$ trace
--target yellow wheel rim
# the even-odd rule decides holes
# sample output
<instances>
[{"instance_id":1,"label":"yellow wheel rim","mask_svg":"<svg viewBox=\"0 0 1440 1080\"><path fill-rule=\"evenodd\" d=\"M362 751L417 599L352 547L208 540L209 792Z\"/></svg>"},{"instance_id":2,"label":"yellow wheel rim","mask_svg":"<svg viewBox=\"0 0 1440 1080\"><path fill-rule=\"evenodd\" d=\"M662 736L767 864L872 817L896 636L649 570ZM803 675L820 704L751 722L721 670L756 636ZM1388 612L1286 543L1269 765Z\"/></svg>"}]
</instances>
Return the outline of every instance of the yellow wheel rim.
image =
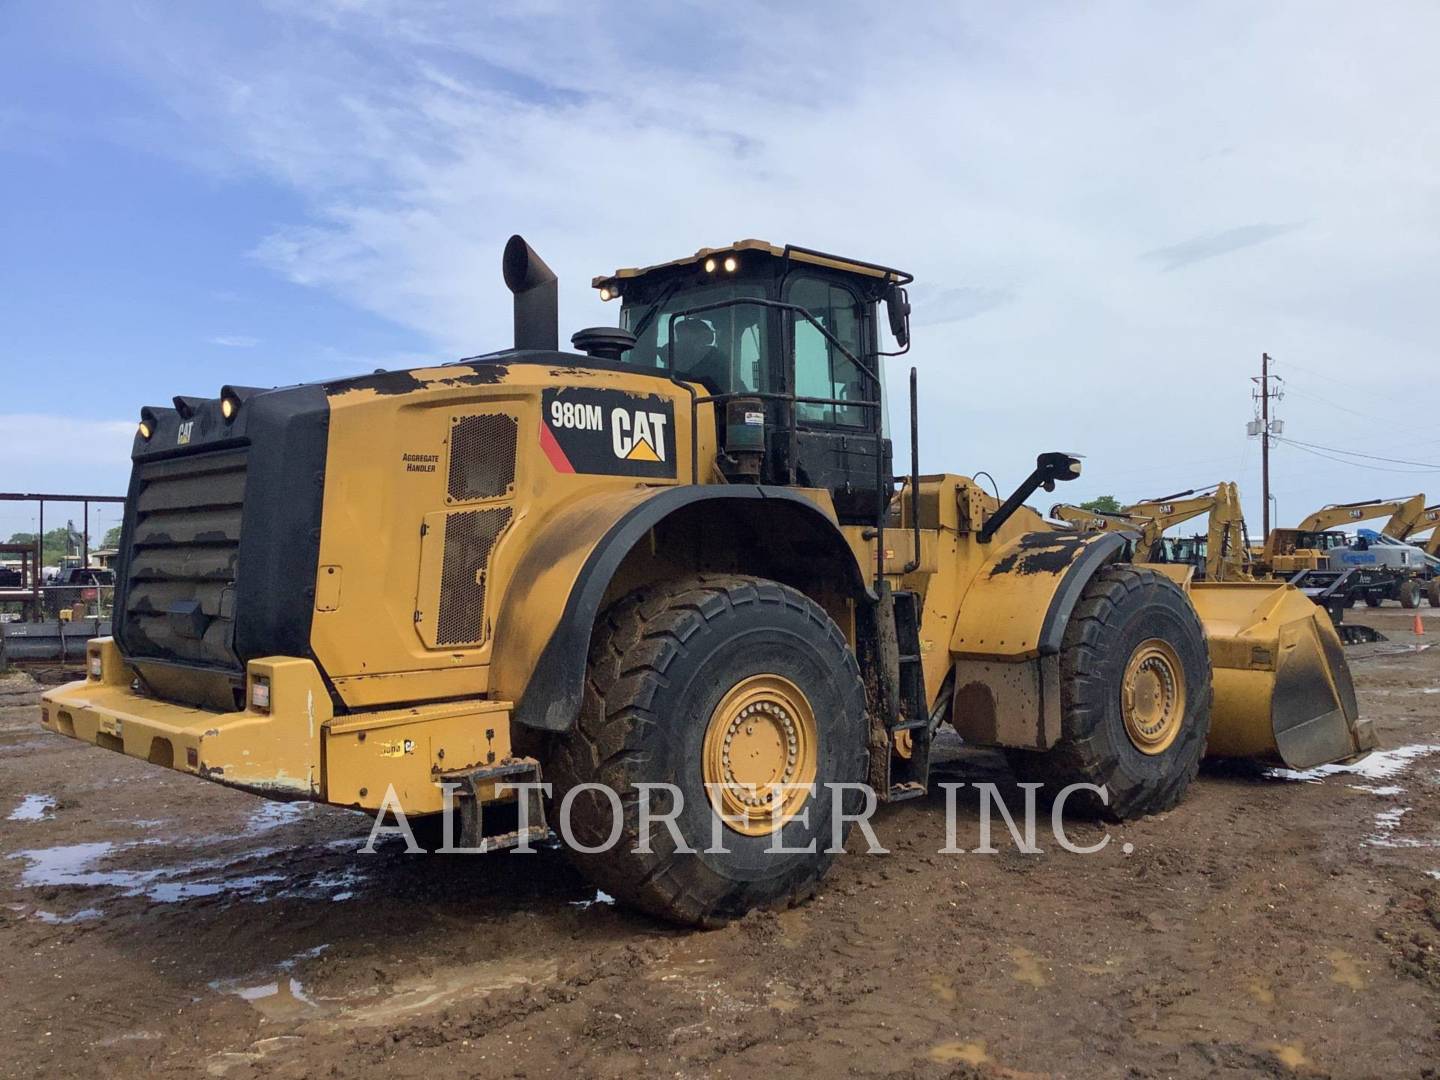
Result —
<instances>
[{"instance_id":1,"label":"yellow wheel rim","mask_svg":"<svg viewBox=\"0 0 1440 1080\"><path fill-rule=\"evenodd\" d=\"M1153 755L1161 754L1172 745L1179 733L1184 718L1186 698L1183 669L1176 650L1166 640L1154 638L1142 642L1133 652L1124 672L1121 689L1121 706L1126 732L1133 745L1143 753Z\"/></svg>"},{"instance_id":2,"label":"yellow wheel rim","mask_svg":"<svg viewBox=\"0 0 1440 1080\"><path fill-rule=\"evenodd\" d=\"M777 675L764 674L749 677L736 684L720 701L711 716L704 738L702 773L712 805L728 819L727 826L745 835L758 836L773 832L800 811L810 793L805 789L779 788L775 785L813 785L817 774L817 729L814 713L805 695L790 681Z\"/></svg>"}]
</instances>

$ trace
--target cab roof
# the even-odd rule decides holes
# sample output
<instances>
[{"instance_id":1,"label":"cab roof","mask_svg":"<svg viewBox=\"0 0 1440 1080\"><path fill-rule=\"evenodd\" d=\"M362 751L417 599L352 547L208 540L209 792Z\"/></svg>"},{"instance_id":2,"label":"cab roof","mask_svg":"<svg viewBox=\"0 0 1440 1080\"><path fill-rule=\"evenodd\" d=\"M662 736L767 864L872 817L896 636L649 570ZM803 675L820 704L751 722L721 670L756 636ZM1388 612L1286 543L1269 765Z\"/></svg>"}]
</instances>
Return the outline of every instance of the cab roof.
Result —
<instances>
[{"instance_id":1,"label":"cab roof","mask_svg":"<svg viewBox=\"0 0 1440 1080\"><path fill-rule=\"evenodd\" d=\"M622 268L609 275L597 276L592 279L592 286L598 289L613 285L620 281L640 278L651 274L690 267L712 257L722 259L727 255L745 252L753 252L777 259L785 259L819 266L903 285L913 281L913 275L890 267L792 245L778 246L763 240L751 238L736 241L726 246L701 248L692 255L667 262L639 268Z\"/></svg>"}]
</instances>

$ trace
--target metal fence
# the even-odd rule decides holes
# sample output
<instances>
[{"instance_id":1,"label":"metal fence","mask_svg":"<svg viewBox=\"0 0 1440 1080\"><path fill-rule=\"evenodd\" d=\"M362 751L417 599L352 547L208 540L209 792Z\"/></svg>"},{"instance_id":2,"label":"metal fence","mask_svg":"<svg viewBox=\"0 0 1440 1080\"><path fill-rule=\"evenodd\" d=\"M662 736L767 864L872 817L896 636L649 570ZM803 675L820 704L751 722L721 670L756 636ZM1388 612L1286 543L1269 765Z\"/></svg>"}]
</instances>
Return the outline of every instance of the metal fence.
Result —
<instances>
[{"instance_id":1,"label":"metal fence","mask_svg":"<svg viewBox=\"0 0 1440 1080\"><path fill-rule=\"evenodd\" d=\"M42 586L38 621L13 612L0 617L0 669L8 662L47 660L57 660L63 663L83 662L88 641L95 637L110 635L114 600L114 586Z\"/></svg>"}]
</instances>

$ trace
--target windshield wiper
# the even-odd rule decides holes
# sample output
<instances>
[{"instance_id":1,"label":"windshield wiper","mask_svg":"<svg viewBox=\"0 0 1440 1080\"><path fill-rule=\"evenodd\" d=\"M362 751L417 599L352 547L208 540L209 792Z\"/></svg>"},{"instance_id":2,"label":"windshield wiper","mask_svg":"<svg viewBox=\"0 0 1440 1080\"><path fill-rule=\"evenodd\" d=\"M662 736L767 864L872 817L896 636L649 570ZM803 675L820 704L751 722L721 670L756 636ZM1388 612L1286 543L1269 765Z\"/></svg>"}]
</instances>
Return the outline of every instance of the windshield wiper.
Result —
<instances>
[{"instance_id":1,"label":"windshield wiper","mask_svg":"<svg viewBox=\"0 0 1440 1080\"><path fill-rule=\"evenodd\" d=\"M680 280L675 280L668 285L646 311L639 321L631 331L638 340L643 335L662 307L674 294L680 286Z\"/></svg>"}]
</instances>

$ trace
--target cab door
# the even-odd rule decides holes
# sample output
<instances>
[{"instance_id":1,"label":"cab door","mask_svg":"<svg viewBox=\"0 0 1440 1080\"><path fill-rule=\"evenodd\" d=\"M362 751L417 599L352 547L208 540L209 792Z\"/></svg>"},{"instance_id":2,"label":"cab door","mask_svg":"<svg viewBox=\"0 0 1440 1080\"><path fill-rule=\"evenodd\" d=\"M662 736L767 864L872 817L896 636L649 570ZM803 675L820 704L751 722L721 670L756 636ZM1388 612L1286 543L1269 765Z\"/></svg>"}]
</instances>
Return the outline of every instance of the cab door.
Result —
<instances>
[{"instance_id":1,"label":"cab door","mask_svg":"<svg viewBox=\"0 0 1440 1080\"><path fill-rule=\"evenodd\" d=\"M843 523L865 523L875 521L882 494L888 499L892 471L889 439L884 438L884 412L881 387L811 323L796 313L785 313L790 385L798 400L795 406L796 427L794 463L797 484L828 489ZM806 309L812 318L866 365L878 372L872 305L861 298L848 283L839 278L806 270L791 272L784 281L782 300ZM877 491L877 454L880 459L880 487Z\"/></svg>"}]
</instances>

